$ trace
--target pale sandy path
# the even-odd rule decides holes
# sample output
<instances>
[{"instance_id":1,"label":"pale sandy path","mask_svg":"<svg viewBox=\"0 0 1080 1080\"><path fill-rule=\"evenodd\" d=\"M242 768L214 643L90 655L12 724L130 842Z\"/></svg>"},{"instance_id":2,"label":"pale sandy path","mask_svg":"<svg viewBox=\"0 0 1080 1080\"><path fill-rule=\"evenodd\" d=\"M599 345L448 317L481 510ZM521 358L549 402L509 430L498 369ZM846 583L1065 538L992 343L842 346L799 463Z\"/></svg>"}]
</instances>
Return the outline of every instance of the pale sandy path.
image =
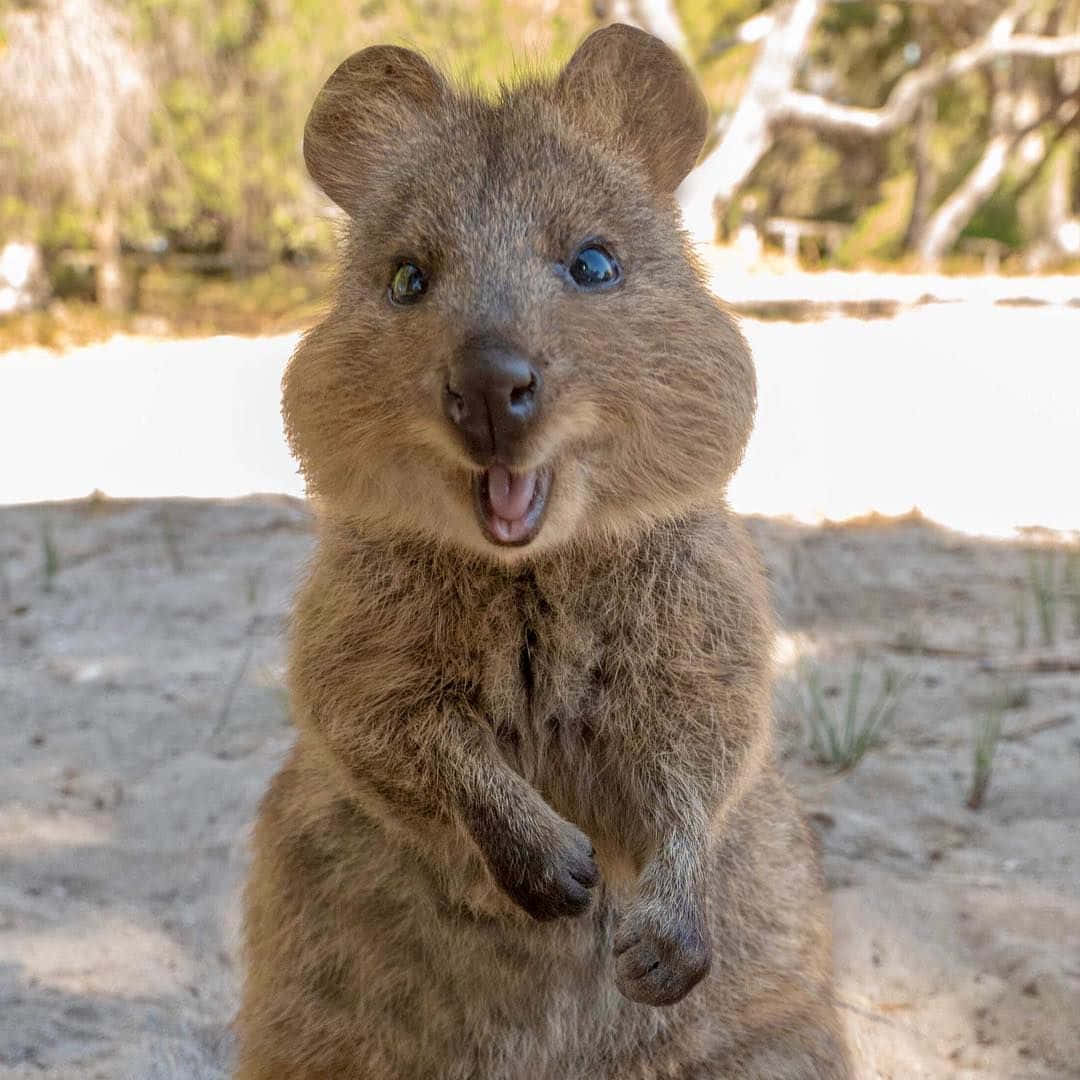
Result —
<instances>
[{"instance_id":1,"label":"pale sandy path","mask_svg":"<svg viewBox=\"0 0 1080 1080\"><path fill-rule=\"evenodd\" d=\"M1080 485L1075 478L1080 458L1080 308L1015 309L981 305L921 307L889 320L834 319L814 324L745 323L758 363L760 402L757 426L744 466L732 484L732 501L739 511L792 516L806 522L843 519L873 510L894 515L916 506L932 519L966 532L1006 536L1016 527L1035 524L1063 530L1080 528Z\"/></svg>"},{"instance_id":2,"label":"pale sandy path","mask_svg":"<svg viewBox=\"0 0 1080 1080\"><path fill-rule=\"evenodd\" d=\"M760 383L760 416L747 458L730 491L736 509L816 522L869 512L899 513L916 506L933 519L969 533L1009 535L1016 526L1035 524L1066 530L1080 527L1080 485L1072 479L1080 454L1080 307L1018 308L966 303L915 308L886 321L833 318L814 323L744 322L757 358ZM300 494L303 488L284 444L278 416L279 376L297 337L157 341L123 338L61 354L31 349L0 355L0 504L80 497L98 488L113 496L231 496L257 491Z\"/></svg>"}]
</instances>

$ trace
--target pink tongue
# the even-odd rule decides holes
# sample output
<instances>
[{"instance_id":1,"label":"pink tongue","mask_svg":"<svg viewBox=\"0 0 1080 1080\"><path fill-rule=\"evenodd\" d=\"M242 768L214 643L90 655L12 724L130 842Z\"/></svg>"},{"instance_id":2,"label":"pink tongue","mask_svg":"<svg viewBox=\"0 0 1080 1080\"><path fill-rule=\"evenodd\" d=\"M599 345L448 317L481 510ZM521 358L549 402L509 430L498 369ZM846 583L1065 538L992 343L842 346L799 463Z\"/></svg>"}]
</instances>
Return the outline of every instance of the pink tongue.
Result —
<instances>
[{"instance_id":1,"label":"pink tongue","mask_svg":"<svg viewBox=\"0 0 1080 1080\"><path fill-rule=\"evenodd\" d=\"M504 466L494 465L487 472L488 496L492 510L496 516L512 523L522 519L527 512L534 496L536 483L536 471L514 474Z\"/></svg>"}]
</instances>

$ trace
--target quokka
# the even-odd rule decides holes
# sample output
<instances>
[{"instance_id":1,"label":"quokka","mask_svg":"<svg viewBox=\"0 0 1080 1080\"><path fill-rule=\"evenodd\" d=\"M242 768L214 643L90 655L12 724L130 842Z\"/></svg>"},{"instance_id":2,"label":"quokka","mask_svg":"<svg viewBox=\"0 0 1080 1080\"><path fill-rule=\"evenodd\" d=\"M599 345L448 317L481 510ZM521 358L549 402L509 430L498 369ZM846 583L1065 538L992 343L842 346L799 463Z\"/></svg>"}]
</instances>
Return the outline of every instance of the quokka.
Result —
<instances>
[{"instance_id":1,"label":"quokka","mask_svg":"<svg viewBox=\"0 0 1080 1080\"><path fill-rule=\"evenodd\" d=\"M370 47L345 60L316 98L303 143L310 175L348 215L348 239L332 311L298 346L283 384L286 427L318 511L318 546L294 615L289 682L298 741L262 804L246 905L247 981L238 1023L238 1080L842 1080L852 1074L831 995L830 946L821 880L807 831L772 761L770 705L770 614L758 558L724 500L753 423L756 378L744 337L706 288L680 228L673 191L697 159L707 132L707 107L692 76L672 51L642 31L616 24L591 34L556 78L525 77L492 100L455 88L419 54L395 47Z\"/></svg>"}]
</instances>

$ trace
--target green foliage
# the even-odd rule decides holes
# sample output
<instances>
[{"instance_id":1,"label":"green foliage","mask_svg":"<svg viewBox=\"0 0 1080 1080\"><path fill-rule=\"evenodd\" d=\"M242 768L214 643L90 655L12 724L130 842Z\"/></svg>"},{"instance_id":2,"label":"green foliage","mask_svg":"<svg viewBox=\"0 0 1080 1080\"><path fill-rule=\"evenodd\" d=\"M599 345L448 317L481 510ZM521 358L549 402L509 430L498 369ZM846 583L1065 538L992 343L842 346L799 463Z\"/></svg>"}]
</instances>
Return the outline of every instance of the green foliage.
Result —
<instances>
[{"instance_id":1,"label":"green foliage","mask_svg":"<svg viewBox=\"0 0 1080 1080\"><path fill-rule=\"evenodd\" d=\"M992 239L1013 248L1021 246L1023 238L1014 184L1005 184L1000 186L976 212L962 233L963 237Z\"/></svg>"},{"instance_id":2,"label":"green foliage","mask_svg":"<svg viewBox=\"0 0 1080 1080\"><path fill-rule=\"evenodd\" d=\"M858 764L869 750L880 742L883 731L891 723L904 693L910 685L911 679L902 679L893 668L887 668L881 673L879 692L865 713L860 706L865 664L862 657L855 661L844 695L835 709L828 704L819 669L810 664L803 669L802 689L804 713L809 733L809 746L817 761L840 771L848 770Z\"/></svg>"},{"instance_id":3,"label":"green foliage","mask_svg":"<svg viewBox=\"0 0 1080 1080\"><path fill-rule=\"evenodd\" d=\"M135 248L167 241L172 252L224 253L239 270L254 270L293 256L330 254L334 239L320 197L306 178L299 148L306 111L323 80L350 51L378 42L391 42L425 50L457 76L491 89L521 65L552 69L597 22L599 6L580 0L317 0L93 0L99 11L119 13L124 41L153 85L144 138L128 157L131 184L122 197L122 238ZM742 192L754 194L758 215L809 218L851 224L851 236L835 257L842 266L900 257L912 209L914 185L911 129L882 141L834 138L807 130L781 130ZM902 0L849 0L824 6L799 75L799 87L845 104L877 109L910 69L969 44L985 31L985 11L972 5L915 4ZM759 52L758 45L738 43L737 31L749 18L774 9L780 0L677 0L675 7L688 41L688 53L719 123L735 110ZM933 208L957 188L985 149L991 96L985 71L942 86L936 95L928 164ZM8 188L0 175L0 238L36 236L48 252L92 247L96 207L77 202L74 183ZM1040 176L1011 175L969 223L965 236L988 237L1018 249L1037 236L1046 218L1047 169ZM34 153L0 126L0 174L31 166ZM1053 64L1016 68L1044 98L1053 82ZM0 0L0 18L25 8L18 0ZM1053 9L1053 0L1039 0L1032 28ZM1075 156L1076 140L1062 144L1056 154ZM739 199L728 208L730 225L739 217ZM1072 203L1080 197L1074 177Z\"/></svg>"},{"instance_id":4,"label":"green foliage","mask_svg":"<svg viewBox=\"0 0 1080 1080\"><path fill-rule=\"evenodd\" d=\"M1038 235L1041 223L1058 210L1053 205L1055 197L1058 193L1053 190L1055 182L1063 183L1066 191L1073 191L1080 198L1080 134L1074 131L1062 139L1045 159L1035 170L1013 187L1020 232L1023 236Z\"/></svg>"},{"instance_id":5,"label":"green foliage","mask_svg":"<svg viewBox=\"0 0 1080 1080\"><path fill-rule=\"evenodd\" d=\"M756 53L754 46L737 44L733 36L742 23L769 7L769 0L683 0L677 7L689 45L690 54L695 63L695 68L715 113L721 115L730 112L737 105L741 90L751 69Z\"/></svg>"},{"instance_id":6,"label":"green foliage","mask_svg":"<svg viewBox=\"0 0 1080 1080\"><path fill-rule=\"evenodd\" d=\"M68 249L84 249L90 245L90 233L92 222L88 219L85 209L69 202L59 201L51 213L42 215L38 232L38 240L46 251L58 251Z\"/></svg>"},{"instance_id":7,"label":"green foliage","mask_svg":"<svg viewBox=\"0 0 1080 1080\"><path fill-rule=\"evenodd\" d=\"M1002 732L1002 715L1006 705L1007 691L990 702L988 710L977 719L972 746L973 750L972 777L966 800L967 808L974 810L979 809L982 805L991 780L993 763Z\"/></svg>"},{"instance_id":8,"label":"green foliage","mask_svg":"<svg viewBox=\"0 0 1080 1080\"><path fill-rule=\"evenodd\" d=\"M1058 596L1055 578L1056 559L1053 551L1031 551L1028 557L1028 585L1038 619L1042 644L1048 647L1055 643L1057 632L1057 608Z\"/></svg>"},{"instance_id":9,"label":"green foliage","mask_svg":"<svg viewBox=\"0 0 1080 1080\"><path fill-rule=\"evenodd\" d=\"M836 262L842 266L855 266L872 259L890 259L899 255L911 210L915 186L914 174L905 172L884 182L881 187L882 199L862 213L836 255Z\"/></svg>"},{"instance_id":10,"label":"green foliage","mask_svg":"<svg viewBox=\"0 0 1080 1080\"><path fill-rule=\"evenodd\" d=\"M47 519L43 519L41 534L42 560L42 587L44 591L51 591L56 577L60 570L60 555L53 536L51 525Z\"/></svg>"},{"instance_id":11,"label":"green foliage","mask_svg":"<svg viewBox=\"0 0 1080 1080\"><path fill-rule=\"evenodd\" d=\"M844 99L857 106L876 107L883 103L893 85L911 67L903 48L916 37L915 16L910 3L848 2L848 3L827 5L818 26L812 55L818 64L828 68L842 82Z\"/></svg>"},{"instance_id":12,"label":"green foliage","mask_svg":"<svg viewBox=\"0 0 1080 1080\"><path fill-rule=\"evenodd\" d=\"M349 52L381 40L425 50L462 77L488 87L511 74L518 60L535 63L547 54L565 58L588 25L585 11L558 10L546 20L534 4L421 0L401 4L378 0L358 4L337 0L130 0L143 44L163 55L157 73L160 107L154 119L155 166L160 177L149 199L141 231L163 230L180 251L227 251L241 263L264 264L291 252L328 253L333 232L316 219L320 201L306 177L299 149L306 112L324 78Z\"/></svg>"},{"instance_id":13,"label":"green foliage","mask_svg":"<svg viewBox=\"0 0 1080 1080\"><path fill-rule=\"evenodd\" d=\"M1026 580L1018 598L1016 619L1018 647L1027 645L1027 631L1028 611L1034 611L1039 632L1040 643L1047 647L1056 645L1061 628L1061 609L1064 608L1069 620L1069 632L1080 637L1080 549L1073 547L1061 553L1052 549L1033 549L1028 552Z\"/></svg>"},{"instance_id":14,"label":"green foliage","mask_svg":"<svg viewBox=\"0 0 1080 1080\"><path fill-rule=\"evenodd\" d=\"M38 226L38 215L34 208L24 199L13 193L0 194L0 237L22 237L36 234Z\"/></svg>"}]
</instances>

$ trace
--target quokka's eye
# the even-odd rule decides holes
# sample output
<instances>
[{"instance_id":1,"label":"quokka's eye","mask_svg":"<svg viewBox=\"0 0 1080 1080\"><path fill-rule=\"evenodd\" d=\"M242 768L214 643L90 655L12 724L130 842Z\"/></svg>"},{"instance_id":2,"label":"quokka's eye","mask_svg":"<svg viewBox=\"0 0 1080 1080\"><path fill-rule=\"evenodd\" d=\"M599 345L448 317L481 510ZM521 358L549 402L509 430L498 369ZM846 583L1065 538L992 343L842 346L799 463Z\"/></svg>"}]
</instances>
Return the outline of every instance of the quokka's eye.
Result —
<instances>
[{"instance_id":1,"label":"quokka's eye","mask_svg":"<svg viewBox=\"0 0 1080 1080\"><path fill-rule=\"evenodd\" d=\"M391 280L389 287L389 295L393 303L400 305L408 305L417 302L423 295L427 288L427 275L417 266L407 261L398 266Z\"/></svg>"},{"instance_id":2,"label":"quokka's eye","mask_svg":"<svg viewBox=\"0 0 1080 1080\"><path fill-rule=\"evenodd\" d=\"M604 248L598 244L592 243L582 248L570 263L569 273L574 282L582 288L595 288L614 284L620 279L620 269L612 255Z\"/></svg>"}]
</instances>

